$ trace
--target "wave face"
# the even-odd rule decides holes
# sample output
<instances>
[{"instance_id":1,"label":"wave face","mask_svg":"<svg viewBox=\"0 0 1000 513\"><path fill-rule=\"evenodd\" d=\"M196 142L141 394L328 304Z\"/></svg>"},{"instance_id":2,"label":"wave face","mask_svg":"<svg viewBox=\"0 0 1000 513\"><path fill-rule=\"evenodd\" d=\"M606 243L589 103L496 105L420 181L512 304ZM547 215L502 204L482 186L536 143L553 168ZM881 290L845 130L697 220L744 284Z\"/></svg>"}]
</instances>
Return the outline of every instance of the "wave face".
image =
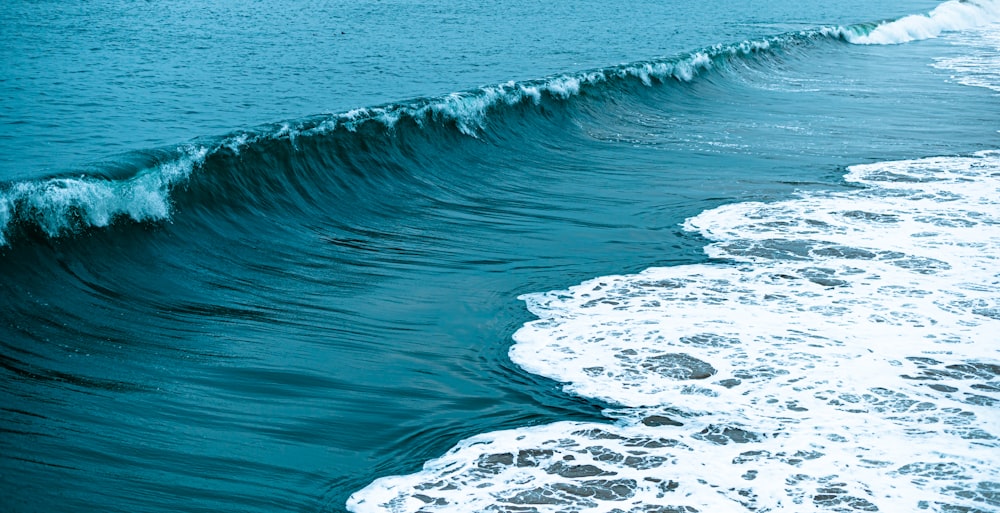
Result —
<instances>
[{"instance_id":1,"label":"wave face","mask_svg":"<svg viewBox=\"0 0 1000 513\"><path fill-rule=\"evenodd\" d=\"M52 16L12 17L20 46L35 30L54 46L68 33L109 39L84 49L119 67L132 65L148 35L163 65L184 75L178 84L145 75L104 83L106 67L82 65L59 108L72 110L106 86L193 97L204 103L170 124L249 126L227 113L260 97L240 95L258 76L262 56L284 56L265 71L289 76L288 104L255 110L296 112L294 96L316 93L302 83L373 59L400 80L423 72L419 86L391 84L366 98L413 98L295 119L167 146L154 133L141 152L87 134L115 117L86 121L71 154L121 153L65 172L2 171L19 136L0 137L0 292L0 509L7 511L356 511L618 512L709 511L996 511L997 505L997 273L1000 171L994 3L907 4L775 2L747 13L731 2L674 5L652 2L611 14L601 2L572 4L586 30L551 27L563 4L423 2L325 3L315 11L275 8L258 12L235 5L130 7L146 18L124 18L117 3L97 0L78 16L56 16L63 4L12 4L10 13L53 9ZM33 111L32 123L47 127L45 75L35 81L0 80L2 91L29 88L41 104L0 102L0 112ZM938 23L919 44L860 44L898 24ZM374 56L389 47L443 43L453 45L439 63L418 47L404 70ZM516 80L443 95L468 67ZM162 45L181 38L158 22L162 13L188 28L203 62ZM492 31L506 54L503 68L461 51ZM357 30L311 31L288 21L311 17L326 30L360 8ZM619 42L627 64L593 68L616 60L593 41ZM53 62L27 51L23 60L4 47L13 74L26 62ZM931 14L851 25L845 22L916 10ZM529 81L537 69L586 69ZM364 9L390 14L396 25L380 27ZM525 55L550 55L546 64L519 64ZM19 159L46 152L41 136ZM563 55L552 34L574 43ZM298 51L274 52L277 37ZM150 118L167 118L174 107L150 111ZM625 22L651 9L660 17ZM474 19L477 29L446 31ZM217 52L219 40L244 42Z\"/></svg>"}]
</instances>

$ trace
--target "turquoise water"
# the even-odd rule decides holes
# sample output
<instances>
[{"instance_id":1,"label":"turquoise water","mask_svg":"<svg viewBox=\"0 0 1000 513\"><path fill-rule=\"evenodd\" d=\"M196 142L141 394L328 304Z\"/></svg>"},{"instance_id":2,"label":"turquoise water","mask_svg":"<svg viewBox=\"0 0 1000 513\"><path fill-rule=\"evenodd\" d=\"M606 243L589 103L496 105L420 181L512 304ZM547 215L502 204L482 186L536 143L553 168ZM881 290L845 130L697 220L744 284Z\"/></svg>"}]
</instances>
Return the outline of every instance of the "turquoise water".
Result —
<instances>
[{"instance_id":1,"label":"turquoise water","mask_svg":"<svg viewBox=\"0 0 1000 513\"><path fill-rule=\"evenodd\" d=\"M3 70L0 85L0 284L0 493L5 510L198 511L716 511L996 511L997 355L997 170L997 6L992 2L931 2L665 5L649 2L614 10L599 3L468 5L413 2L218 4L17 3L3 6Z\"/></svg>"}]
</instances>

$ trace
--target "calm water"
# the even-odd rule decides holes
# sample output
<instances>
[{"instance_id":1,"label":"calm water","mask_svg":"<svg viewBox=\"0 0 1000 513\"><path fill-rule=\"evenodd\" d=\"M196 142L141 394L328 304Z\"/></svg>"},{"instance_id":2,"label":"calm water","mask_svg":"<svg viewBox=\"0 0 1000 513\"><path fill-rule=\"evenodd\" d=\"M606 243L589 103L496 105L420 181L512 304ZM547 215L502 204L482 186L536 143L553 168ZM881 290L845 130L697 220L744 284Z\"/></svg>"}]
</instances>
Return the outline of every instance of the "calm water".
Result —
<instances>
[{"instance_id":1,"label":"calm water","mask_svg":"<svg viewBox=\"0 0 1000 513\"><path fill-rule=\"evenodd\" d=\"M249 3L7 2L0 10L0 448L0 509L15 511L1000 511L998 454L1000 174L1000 4L979 2L691 3L638 2L617 10L604 3L294 2Z\"/></svg>"}]
</instances>

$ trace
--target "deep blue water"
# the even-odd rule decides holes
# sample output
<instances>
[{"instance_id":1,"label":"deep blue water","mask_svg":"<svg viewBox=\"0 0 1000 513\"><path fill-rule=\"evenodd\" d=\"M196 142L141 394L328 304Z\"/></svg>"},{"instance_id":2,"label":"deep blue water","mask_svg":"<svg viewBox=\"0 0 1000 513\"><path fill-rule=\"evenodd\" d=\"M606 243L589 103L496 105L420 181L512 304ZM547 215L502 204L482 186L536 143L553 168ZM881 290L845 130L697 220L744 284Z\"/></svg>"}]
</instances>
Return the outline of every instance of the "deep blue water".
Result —
<instances>
[{"instance_id":1,"label":"deep blue water","mask_svg":"<svg viewBox=\"0 0 1000 513\"><path fill-rule=\"evenodd\" d=\"M1000 511L997 438L1000 217L996 203L1000 76L997 2L725 2L546 3L286 2L253 3L7 2L0 11L0 506L9 511L493 511ZM653 278L618 277L652 268Z\"/></svg>"}]
</instances>

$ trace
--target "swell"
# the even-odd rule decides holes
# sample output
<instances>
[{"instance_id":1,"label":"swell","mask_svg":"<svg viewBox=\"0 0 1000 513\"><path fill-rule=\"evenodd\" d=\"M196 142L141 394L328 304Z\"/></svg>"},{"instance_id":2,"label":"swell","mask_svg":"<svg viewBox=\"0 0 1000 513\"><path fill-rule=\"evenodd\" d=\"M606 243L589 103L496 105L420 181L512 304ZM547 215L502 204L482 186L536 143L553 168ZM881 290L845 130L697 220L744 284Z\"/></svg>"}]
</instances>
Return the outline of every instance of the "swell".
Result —
<instances>
[{"instance_id":1,"label":"swell","mask_svg":"<svg viewBox=\"0 0 1000 513\"><path fill-rule=\"evenodd\" d=\"M674 86L710 77L739 72L742 66L767 66L771 61L796 52L805 56L807 47L819 44L892 44L933 37L945 31L960 30L1000 19L998 2L950 0L929 13L888 21L800 31L732 44L719 44L669 58L645 61L522 82L508 82L435 98L421 98L239 131L220 138L199 140L171 149L162 149L121 156L118 162L101 165L87 171L34 180L0 184L0 248L24 241L63 237L120 224L157 223L173 220L175 212L186 207L243 209L276 204L293 210L304 205L327 205L346 192L374 185L366 197L378 199L378 187L395 187L400 179L418 184L426 179L407 170L458 140L471 139L487 142L521 118L533 119L575 102L595 102L598 108L614 94L643 95L646 89Z\"/></svg>"}]
</instances>

